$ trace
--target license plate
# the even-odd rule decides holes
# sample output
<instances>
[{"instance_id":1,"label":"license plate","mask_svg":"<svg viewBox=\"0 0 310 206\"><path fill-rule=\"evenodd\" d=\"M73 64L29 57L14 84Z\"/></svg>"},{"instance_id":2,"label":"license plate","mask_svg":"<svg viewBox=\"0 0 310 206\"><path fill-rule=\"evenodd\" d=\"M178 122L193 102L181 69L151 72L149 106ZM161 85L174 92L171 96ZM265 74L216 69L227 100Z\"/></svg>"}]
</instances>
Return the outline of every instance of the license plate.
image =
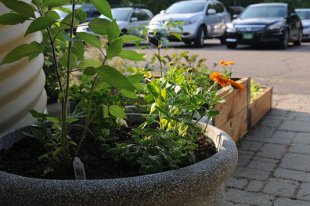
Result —
<instances>
[{"instance_id":1,"label":"license plate","mask_svg":"<svg viewBox=\"0 0 310 206\"><path fill-rule=\"evenodd\" d=\"M243 33L243 39L245 39L250 40L254 38L254 37L253 33Z\"/></svg>"}]
</instances>

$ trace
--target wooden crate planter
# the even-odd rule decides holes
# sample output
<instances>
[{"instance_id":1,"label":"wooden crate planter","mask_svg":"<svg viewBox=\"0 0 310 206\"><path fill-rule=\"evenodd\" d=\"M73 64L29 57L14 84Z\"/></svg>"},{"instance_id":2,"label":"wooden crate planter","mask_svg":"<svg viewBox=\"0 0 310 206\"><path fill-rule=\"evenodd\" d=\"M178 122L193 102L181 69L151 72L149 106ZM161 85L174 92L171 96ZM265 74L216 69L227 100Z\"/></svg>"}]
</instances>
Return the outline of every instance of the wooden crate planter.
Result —
<instances>
[{"instance_id":1,"label":"wooden crate planter","mask_svg":"<svg viewBox=\"0 0 310 206\"><path fill-rule=\"evenodd\" d=\"M264 87L262 92L259 94L252 100L250 104L249 120L249 128L251 128L255 126L259 121L261 119L271 110L272 104L272 88L270 87Z\"/></svg>"},{"instance_id":2,"label":"wooden crate planter","mask_svg":"<svg viewBox=\"0 0 310 206\"><path fill-rule=\"evenodd\" d=\"M250 78L242 78L236 81L240 83L245 87L245 91L240 91L236 89L234 90L225 97L225 104L218 104L217 109L222 112L220 115L213 119L213 125L229 134L234 140L236 142L246 134L248 130L248 117L250 98L249 88L250 84ZM230 87L225 87L219 91L217 95L221 97L225 95L230 91Z\"/></svg>"}]
</instances>

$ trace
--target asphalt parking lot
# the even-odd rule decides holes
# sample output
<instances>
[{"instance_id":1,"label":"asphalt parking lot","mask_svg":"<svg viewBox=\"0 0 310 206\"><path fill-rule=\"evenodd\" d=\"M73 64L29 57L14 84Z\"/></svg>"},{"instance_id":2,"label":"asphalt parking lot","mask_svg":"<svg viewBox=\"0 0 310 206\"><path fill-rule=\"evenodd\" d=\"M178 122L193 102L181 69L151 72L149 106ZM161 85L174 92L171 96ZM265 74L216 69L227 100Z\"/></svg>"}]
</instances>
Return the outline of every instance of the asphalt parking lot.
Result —
<instances>
[{"instance_id":1,"label":"asphalt parking lot","mask_svg":"<svg viewBox=\"0 0 310 206\"><path fill-rule=\"evenodd\" d=\"M187 50L194 54L198 54L202 57L206 57L208 66L212 68L213 63L222 60L232 60L236 63L233 68L233 76L240 77L249 76L258 82L270 86L274 86L274 93L281 94L285 94L289 93L294 94L310 94L310 42L303 42L301 46L294 46L290 43L288 48L285 50L278 49L276 45L267 45L260 47L240 46L235 50L228 50L225 45L221 45L219 40L206 40L203 48L196 48L192 46L186 46L181 43L171 43L168 50L163 50L164 54L177 52L181 52ZM152 49L147 49L145 52L149 59L156 50Z\"/></svg>"}]
</instances>

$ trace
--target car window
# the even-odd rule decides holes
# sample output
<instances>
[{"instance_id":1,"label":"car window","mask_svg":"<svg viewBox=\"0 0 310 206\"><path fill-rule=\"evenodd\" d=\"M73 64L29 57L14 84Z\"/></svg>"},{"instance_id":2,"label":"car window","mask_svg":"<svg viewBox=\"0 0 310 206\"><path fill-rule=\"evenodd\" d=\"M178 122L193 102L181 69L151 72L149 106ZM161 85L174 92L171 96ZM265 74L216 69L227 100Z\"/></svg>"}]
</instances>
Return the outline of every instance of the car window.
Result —
<instances>
[{"instance_id":1,"label":"car window","mask_svg":"<svg viewBox=\"0 0 310 206\"><path fill-rule=\"evenodd\" d=\"M310 9L309 11L303 10L301 10L297 11L299 10L296 11L298 15L301 19L310 19Z\"/></svg>"},{"instance_id":2,"label":"car window","mask_svg":"<svg viewBox=\"0 0 310 206\"><path fill-rule=\"evenodd\" d=\"M187 2L180 2L176 3L169 7L166 11L166 13L195 13L202 12L204 8L206 3L204 2L191 2L185 1Z\"/></svg>"},{"instance_id":3,"label":"car window","mask_svg":"<svg viewBox=\"0 0 310 206\"><path fill-rule=\"evenodd\" d=\"M134 11L132 17L136 17L138 20L139 21L143 21L150 20L151 18L147 13L142 10L140 11Z\"/></svg>"},{"instance_id":4,"label":"car window","mask_svg":"<svg viewBox=\"0 0 310 206\"><path fill-rule=\"evenodd\" d=\"M129 17L130 17L131 13L132 10L130 9L112 9L112 16L118 21L128 21Z\"/></svg>"},{"instance_id":5,"label":"car window","mask_svg":"<svg viewBox=\"0 0 310 206\"><path fill-rule=\"evenodd\" d=\"M224 12L224 10L223 6L219 3L214 3L214 7L216 11L216 13L220 13Z\"/></svg>"},{"instance_id":6,"label":"car window","mask_svg":"<svg viewBox=\"0 0 310 206\"><path fill-rule=\"evenodd\" d=\"M252 18L269 18L280 17L282 18L287 17L287 7L285 6L251 6L253 7L249 7L243 11L239 17L239 18L243 19Z\"/></svg>"}]
</instances>

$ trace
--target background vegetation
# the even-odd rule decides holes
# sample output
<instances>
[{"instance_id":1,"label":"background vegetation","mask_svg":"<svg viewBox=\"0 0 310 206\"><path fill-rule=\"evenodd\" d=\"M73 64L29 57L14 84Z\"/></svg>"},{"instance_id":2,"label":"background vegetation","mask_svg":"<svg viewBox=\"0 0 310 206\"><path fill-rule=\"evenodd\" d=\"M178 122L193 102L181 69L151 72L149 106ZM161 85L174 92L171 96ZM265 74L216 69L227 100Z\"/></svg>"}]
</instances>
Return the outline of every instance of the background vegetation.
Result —
<instances>
[{"instance_id":1,"label":"background vegetation","mask_svg":"<svg viewBox=\"0 0 310 206\"><path fill-rule=\"evenodd\" d=\"M155 14L159 13L161 10L165 9L171 5L171 4L181 0L108 0L109 3L113 6L125 5L136 4L143 4L147 5L150 10ZM227 8L231 6L236 5L245 7L249 5L254 3L269 2L288 2L291 6L295 8L300 7L305 7L310 8L310 1L308 0L219 0L224 3ZM90 2L87 0L78 0L79 4L80 3Z\"/></svg>"}]
</instances>

